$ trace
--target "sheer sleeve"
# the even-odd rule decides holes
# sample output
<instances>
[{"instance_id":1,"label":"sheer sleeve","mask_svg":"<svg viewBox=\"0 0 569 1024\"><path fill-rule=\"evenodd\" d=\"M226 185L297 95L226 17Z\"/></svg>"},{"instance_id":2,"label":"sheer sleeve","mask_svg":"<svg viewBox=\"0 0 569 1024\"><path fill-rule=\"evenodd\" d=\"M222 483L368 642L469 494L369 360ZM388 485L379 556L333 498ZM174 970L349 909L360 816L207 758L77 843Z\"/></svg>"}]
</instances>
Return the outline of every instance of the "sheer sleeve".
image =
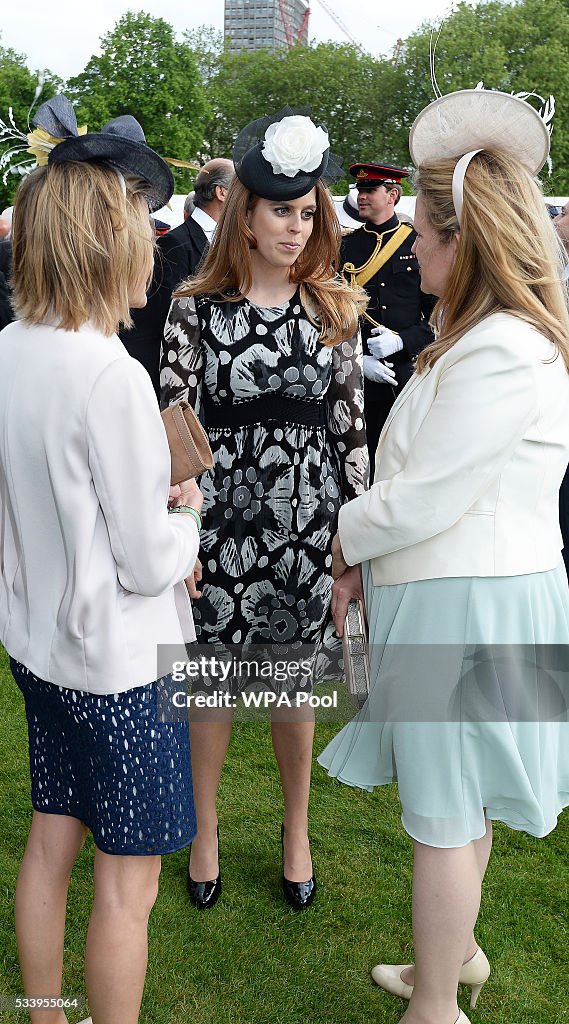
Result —
<instances>
[{"instance_id":1,"label":"sheer sleeve","mask_svg":"<svg viewBox=\"0 0 569 1024\"><path fill-rule=\"evenodd\" d=\"M326 415L330 442L339 469L343 500L348 501L367 490L369 479L369 460L366 440L364 412L362 344L360 331L352 339L333 348L331 381L326 397Z\"/></svg>"},{"instance_id":2,"label":"sheer sleeve","mask_svg":"<svg viewBox=\"0 0 569 1024\"><path fill-rule=\"evenodd\" d=\"M181 400L187 401L198 414L200 409L203 372L203 352L201 344L199 323L194 297L173 299L165 325L160 364L160 405L163 409Z\"/></svg>"}]
</instances>

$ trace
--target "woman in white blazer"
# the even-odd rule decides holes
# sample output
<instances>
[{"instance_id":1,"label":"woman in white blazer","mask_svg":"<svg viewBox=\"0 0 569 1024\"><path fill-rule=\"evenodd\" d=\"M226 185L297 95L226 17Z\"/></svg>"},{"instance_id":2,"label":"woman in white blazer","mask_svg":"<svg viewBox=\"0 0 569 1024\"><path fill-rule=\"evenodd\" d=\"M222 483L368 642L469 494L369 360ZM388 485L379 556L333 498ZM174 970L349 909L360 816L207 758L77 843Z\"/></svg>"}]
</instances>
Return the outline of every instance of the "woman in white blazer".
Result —
<instances>
[{"instance_id":1,"label":"woman in white blazer","mask_svg":"<svg viewBox=\"0 0 569 1024\"><path fill-rule=\"evenodd\" d=\"M41 106L34 120L44 131L31 139L51 155L21 183L15 204L13 242L14 304L19 319L0 334L0 635L26 703L34 816L16 891L16 928L25 993L31 996L60 997L67 891L71 870L89 829L95 842L95 893L87 940L86 975L89 1003L95 1024L136 1024L146 971L148 917L156 897L161 855L188 845L195 832L188 725L160 719L161 703L168 695L167 680L157 680L157 644L189 641L195 636L184 579L192 574L199 546L198 527L202 496L194 481L169 494L170 453L150 380L138 362L130 358L115 333L119 321L129 322L129 307L143 307L154 258L148 211L167 203L174 186L168 166L145 145L141 127L130 117L117 119L100 132L79 136L71 103L61 96ZM65 1023L64 1009L49 1013L52 1024ZM40 1006L30 1013L35 1024L48 1019ZM168 515L169 498L183 514Z\"/></svg>"},{"instance_id":2,"label":"woman in white blazer","mask_svg":"<svg viewBox=\"0 0 569 1024\"><path fill-rule=\"evenodd\" d=\"M443 160L420 148L418 123L411 146L417 168L416 251L424 289L440 297L435 311L436 341L419 356L417 371L394 406L379 442L373 488L341 508L334 548L334 614L339 631L352 590L342 582L345 568L361 563L370 634L371 693L363 711L330 744L318 759L332 777L365 789L398 780L403 825L414 844L413 923L416 965L379 965L371 971L376 984L411 1001L402 1019L406 1024L453 1024L467 1019L456 1003L458 982L470 985L472 1007L491 969L474 936L483 879L491 849L493 818L539 837L551 831L569 800L568 697L562 658L569 642L569 601L558 521L558 491L569 457L569 320L559 275L559 251L539 189L532 178L545 158L547 133L537 113L514 97L499 98L501 129L485 144L482 135L496 125L496 94L469 91L465 131L476 134L451 146L465 93L442 97L429 128L433 150L451 154ZM517 159L520 137L528 149ZM513 113L529 124L525 133Z\"/></svg>"}]
</instances>

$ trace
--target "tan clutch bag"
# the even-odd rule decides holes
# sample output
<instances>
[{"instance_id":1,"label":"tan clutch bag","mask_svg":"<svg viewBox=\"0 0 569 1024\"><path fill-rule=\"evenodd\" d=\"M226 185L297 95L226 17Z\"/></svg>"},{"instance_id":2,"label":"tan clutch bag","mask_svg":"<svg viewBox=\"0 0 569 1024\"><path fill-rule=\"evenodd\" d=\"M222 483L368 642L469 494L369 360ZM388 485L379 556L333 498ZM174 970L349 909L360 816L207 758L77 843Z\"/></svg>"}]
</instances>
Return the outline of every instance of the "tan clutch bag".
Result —
<instances>
[{"instance_id":1,"label":"tan clutch bag","mask_svg":"<svg viewBox=\"0 0 569 1024\"><path fill-rule=\"evenodd\" d=\"M214 460L207 436L199 420L191 406L186 401L181 401L162 411L162 416L171 453L171 485L175 485L185 480L197 477L214 466Z\"/></svg>"}]
</instances>

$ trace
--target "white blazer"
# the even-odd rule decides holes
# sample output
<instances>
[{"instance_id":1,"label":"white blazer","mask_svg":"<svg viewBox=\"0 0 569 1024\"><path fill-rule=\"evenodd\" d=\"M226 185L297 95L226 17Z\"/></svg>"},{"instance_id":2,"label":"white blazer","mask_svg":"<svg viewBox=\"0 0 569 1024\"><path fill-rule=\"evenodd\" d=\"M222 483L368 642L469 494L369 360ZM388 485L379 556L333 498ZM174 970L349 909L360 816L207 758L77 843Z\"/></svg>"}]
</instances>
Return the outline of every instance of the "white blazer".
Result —
<instances>
[{"instance_id":1,"label":"white blazer","mask_svg":"<svg viewBox=\"0 0 569 1024\"><path fill-rule=\"evenodd\" d=\"M559 488L569 460L569 373L551 343L533 328L514 316L501 313L492 315L461 338L429 371L412 377L394 405L380 437L376 459L375 483L370 490L340 508L339 532L345 559L351 565L370 559L375 586L442 577L518 575L549 570L559 564L562 545L558 511Z\"/></svg>"},{"instance_id":2,"label":"white blazer","mask_svg":"<svg viewBox=\"0 0 569 1024\"><path fill-rule=\"evenodd\" d=\"M116 693L157 679L157 645L195 639L189 601L182 580L191 573L199 549L198 529L192 516L167 514L171 456L150 379L141 365L129 356L117 336L106 338L89 325L76 332L15 322L0 333L0 637L7 651L43 680L95 694Z\"/></svg>"}]
</instances>

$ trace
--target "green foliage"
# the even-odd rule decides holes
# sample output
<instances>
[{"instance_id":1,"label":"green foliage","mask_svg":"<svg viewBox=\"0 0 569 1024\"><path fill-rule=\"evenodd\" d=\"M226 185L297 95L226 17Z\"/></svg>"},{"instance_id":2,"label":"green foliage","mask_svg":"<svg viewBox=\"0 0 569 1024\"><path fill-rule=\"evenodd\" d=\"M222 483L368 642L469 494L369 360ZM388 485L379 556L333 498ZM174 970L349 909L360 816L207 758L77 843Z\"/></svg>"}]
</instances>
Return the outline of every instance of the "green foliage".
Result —
<instances>
[{"instance_id":1,"label":"green foliage","mask_svg":"<svg viewBox=\"0 0 569 1024\"><path fill-rule=\"evenodd\" d=\"M355 160L380 160L409 167L408 133L415 116L433 97L429 68L429 48L432 25L428 22L406 39L395 62L359 52L349 44L323 43L276 51L262 50L233 54L221 34L205 25L177 40L169 23L141 12L128 12L102 40L100 56L93 56L82 73L69 81L67 91L76 104L79 122L96 129L118 114L131 113L143 124L149 144L166 156L200 162L215 156L231 156L234 139L248 121L286 105L308 107L329 129L333 150L346 170ZM460 2L442 27L436 53L436 75L442 93L476 85L481 79L487 87L515 91L534 91L544 97L554 94L558 111L552 141L553 175L544 179L547 194L569 194L569 125L562 116L569 107L569 6L565 0L483 0L475 6ZM24 124L36 83L22 55L0 48L0 109L4 114L11 102L18 120ZM177 192L188 191L194 176L190 171L175 171ZM55 79L48 74L45 96L53 94ZM0 201L7 202L15 188L0 190Z\"/></svg>"},{"instance_id":2,"label":"green foliage","mask_svg":"<svg viewBox=\"0 0 569 1024\"><path fill-rule=\"evenodd\" d=\"M263 50L233 54L222 40L199 33L187 33L186 39L197 55L207 80L208 95L213 111L204 133L201 156L231 156L233 143L240 129L249 121L287 105L294 107L310 106L313 116L326 123L334 152L346 167L357 159L373 159L383 154L385 134L368 112L375 93L382 91L384 76L392 73L390 63L359 53L353 46L328 43L277 51Z\"/></svg>"},{"instance_id":3,"label":"green foliage","mask_svg":"<svg viewBox=\"0 0 569 1024\"><path fill-rule=\"evenodd\" d=\"M69 81L67 92L77 105L78 121L95 130L116 116L129 113L136 117L144 129L148 144L165 157L194 161L202 143L204 118L210 113L197 59L186 43L176 41L172 27L161 18L154 18L147 14L129 12L120 19L113 30L102 38L100 56L93 56L82 73ZM186 171L176 171L176 188L178 192L189 191L192 176Z\"/></svg>"},{"instance_id":4,"label":"green foliage","mask_svg":"<svg viewBox=\"0 0 569 1024\"><path fill-rule=\"evenodd\" d=\"M396 64L385 58L373 58L348 45L329 43L272 52L267 50L232 55L220 36L203 29L185 37L196 54L207 86L213 113L205 128L200 156L231 155L232 144L241 127L256 116L275 111L287 103L292 106L310 105L313 113L328 125L333 151L339 155L345 168L357 160L380 160L409 167L408 135L412 122L423 107L433 99L429 68L430 31L438 25L427 22L404 42ZM564 0L521 0L517 4L498 0L485 0L475 6L461 2L444 23L436 51L436 75L442 93L475 86L481 79L487 87L513 91L534 91L544 97L554 94L558 112L569 109L569 9ZM558 113L552 141L553 175L545 180L545 191L551 194L569 193L569 128Z\"/></svg>"},{"instance_id":5,"label":"green foliage","mask_svg":"<svg viewBox=\"0 0 569 1024\"><path fill-rule=\"evenodd\" d=\"M546 193L563 195L569 193L569 125L563 115L569 106L569 10L563 0L525 0L512 4L494 0L488 0L473 7L463 1L446 21L438 40L435 65L438 84L443 94L461 88L474 88L481 80L486 87L511 92L534 92L545 98L554 94L557 110L551 148L553 171L551 178L542 172ZM428 70L431 25L426 24L406 40L401 53L401 64L397 71L403 73L401 87L391 98L391 109L401 130L397 132L397 153L399 159L408 160L408 131L415 117L433 97ZM533 100L534 106L541 107L539 100Z\"/></svg>"},{"instance_id":6,"label":"green foliage","mask_svg":"<svg viewBox=\"0 0 569 1024\"><path fill-rule=\"evenodd\" d=\"M15 124L22 131L27 131L28 115L38 84L39 72L31 72L26 65L26 56L11 49L0 46L0 116L7 122L9 108L12 107ZM5 185L0 175L0 212L12 203L20 178L15 174L9 174ZM40 103L54 95L61 87L61 81L45 69L43 89L39 101ZM0 146L0 152L9 149L8 145Z\"/></svg>"}]
</instances>

